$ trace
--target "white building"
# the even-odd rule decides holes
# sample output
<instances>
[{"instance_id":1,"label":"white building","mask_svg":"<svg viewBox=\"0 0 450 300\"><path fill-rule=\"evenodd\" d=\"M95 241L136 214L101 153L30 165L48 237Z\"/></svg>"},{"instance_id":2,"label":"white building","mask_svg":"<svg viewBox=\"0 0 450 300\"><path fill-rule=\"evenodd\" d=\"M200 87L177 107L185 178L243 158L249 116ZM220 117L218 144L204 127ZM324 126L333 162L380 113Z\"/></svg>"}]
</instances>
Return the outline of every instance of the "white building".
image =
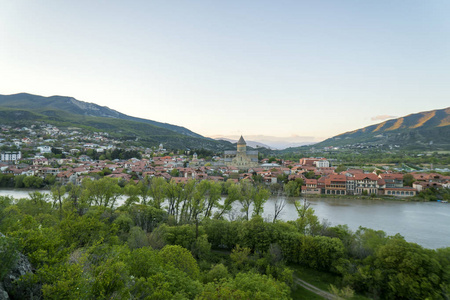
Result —
<instances>
[{"instance_id":1,"label":"white building","mask_svg":"<svg viewBox=\"0 0 450 300\"><path fill-rule=\"evenodd\" d=\"M314 162L315 166L318 168L326 168L330 167L330 164L328 160L324 159L320 159L320 160Z\"/></svg>"},{"instance_id":2,"label":"white building","mask_svg":"<svg viewBox=\"0 0 450 300\"><path fill-rule=\"evenodd\" d=\"M41 152L39 153L51 153L51 147L49 146L40 146L36 148Z\"/></svg>"},{"instance_id":3,"label":"white building","mask_svg":"<svg viewBox=\"0 0 450 300\"><path fill-rule=\"evenodd\" d=\"M2 152L1 153L1 161L8 162L16 161L21 159L22 158L21 153L21 151L4 151Z\"/></svg>"}]
</instances>

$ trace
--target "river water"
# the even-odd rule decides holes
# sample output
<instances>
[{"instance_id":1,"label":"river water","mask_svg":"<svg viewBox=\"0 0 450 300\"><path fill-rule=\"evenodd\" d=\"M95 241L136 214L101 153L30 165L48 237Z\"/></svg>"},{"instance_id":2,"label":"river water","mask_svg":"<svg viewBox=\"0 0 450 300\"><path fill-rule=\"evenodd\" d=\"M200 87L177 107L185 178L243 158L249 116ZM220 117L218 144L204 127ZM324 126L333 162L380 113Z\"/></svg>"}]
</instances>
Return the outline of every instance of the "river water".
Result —
<instances>
[{"instance_id":1,"label":"river water","mask_svg":"<svg viewBox=\"0 0 450 300\"><path fill-rule=\"evenodd\" d=\"M383 230L389 235L400 233L407 241L416 243L428 248L450 247L450 203L390 201L343 198L336 199L330 198L312 198L307 200L321 221L325 219L333 226L341 224L347 224L351 230L355 231L361 226L377 230ZM278 219L287 221L297 219L297 213L293 202L301 198L282 198L286 200L286 205ZM274 212L274 205L277 198L273 197L265 203L263 216L266 220L272 221ZM12 196L16 198L26 198L31 190L0 190L0 196ZM234 203L231 219L239 215L241 206L239 203Z\"/></svg>"},{"instance_id":2,"label":"river water","mask_svg":"<svg viewBox=\"0 0 450 300\"><path fill-rule=\"evenodd\" d=\"M307 200L309 201L320 221L324 219L331 223L331 226L342 224L347 224L350 229L354 231L360 226L378 230L383 230L389 235L394 235L400 233L407 241L416 243L428 248L433 248L450 247L450 203L424 202L386 201L380 200L352 199L312 198ZM288 199L280 219L285 220L295 220L298 216L292 199ZM275 198L271 198L265 205L264 218L273 218Z\"/></svg>"}]
</instances>

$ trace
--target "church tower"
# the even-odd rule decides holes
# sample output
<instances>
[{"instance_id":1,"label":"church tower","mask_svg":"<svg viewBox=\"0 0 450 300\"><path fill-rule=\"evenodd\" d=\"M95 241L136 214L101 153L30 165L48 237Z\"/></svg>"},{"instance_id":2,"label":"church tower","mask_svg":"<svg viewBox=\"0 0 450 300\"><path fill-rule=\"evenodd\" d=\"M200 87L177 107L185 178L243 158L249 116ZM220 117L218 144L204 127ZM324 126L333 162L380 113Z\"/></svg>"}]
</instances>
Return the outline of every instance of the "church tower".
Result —
<instances>
[{"instance_id":1,"label":"church tower","mask_svg":"<svg viewBox=\"0 0 450 300\"><path fill-rule=\"evenodd\" d=\"M237 152L240 153L245 153L246 151L246 143L242 136L242 134L238 142L237 143Z\"/></svg>"},{"instance_id":2,"label":"church tower","mask_svg":"<svg viewBox=\"0 0 450 300\"><path fill-rule=\"evenodd\" d=\"M248 170L249 168L258 167L258 151L252 150L247 151L246 143L243 137L241 136L237 143L237 150L228 150L224 151L224 162L226 166L236 167L240 170Z\"/></svg>"}]
</instances>

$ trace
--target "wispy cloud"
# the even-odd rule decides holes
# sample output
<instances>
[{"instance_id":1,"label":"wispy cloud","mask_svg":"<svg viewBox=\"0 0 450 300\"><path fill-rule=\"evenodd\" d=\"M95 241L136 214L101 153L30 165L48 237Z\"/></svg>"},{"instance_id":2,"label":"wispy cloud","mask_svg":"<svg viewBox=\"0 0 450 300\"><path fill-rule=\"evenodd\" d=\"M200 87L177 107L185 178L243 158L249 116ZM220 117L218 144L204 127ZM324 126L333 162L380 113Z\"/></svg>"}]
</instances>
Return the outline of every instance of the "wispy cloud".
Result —
<instances>
[{"instance_id":1,"label":"wispy cloud","mask_svg":"<svg viewBox=\"0 0 450 300\"><path fill-rule=\"evenodd\" d=\"M377 115L379 116L375 116L370 119L373 121L382 121L384 120L397 118L397 116L383 115Z\"/></svg>"}]
</instances>

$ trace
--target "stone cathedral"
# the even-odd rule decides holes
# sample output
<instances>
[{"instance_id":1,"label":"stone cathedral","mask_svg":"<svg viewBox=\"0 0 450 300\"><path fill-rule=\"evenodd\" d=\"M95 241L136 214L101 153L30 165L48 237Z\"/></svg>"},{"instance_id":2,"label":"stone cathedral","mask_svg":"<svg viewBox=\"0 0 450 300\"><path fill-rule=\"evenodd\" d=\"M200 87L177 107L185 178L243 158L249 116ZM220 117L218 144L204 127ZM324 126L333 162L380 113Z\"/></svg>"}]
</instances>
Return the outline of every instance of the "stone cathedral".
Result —
<instances>
[{"instance_id":1,"label":"stone cathedral","mask_svg":"<svg viewBox=\"0 0 450 300\"><path fill-rule=\"evenodd\" d=\"M243 170L258 166L258 151L247 151L246 147L246 143L242 135L237 143L237 151L224 151L224 161L226 166L231 166L236 167Z\"/></svg>"}]
</instances>

